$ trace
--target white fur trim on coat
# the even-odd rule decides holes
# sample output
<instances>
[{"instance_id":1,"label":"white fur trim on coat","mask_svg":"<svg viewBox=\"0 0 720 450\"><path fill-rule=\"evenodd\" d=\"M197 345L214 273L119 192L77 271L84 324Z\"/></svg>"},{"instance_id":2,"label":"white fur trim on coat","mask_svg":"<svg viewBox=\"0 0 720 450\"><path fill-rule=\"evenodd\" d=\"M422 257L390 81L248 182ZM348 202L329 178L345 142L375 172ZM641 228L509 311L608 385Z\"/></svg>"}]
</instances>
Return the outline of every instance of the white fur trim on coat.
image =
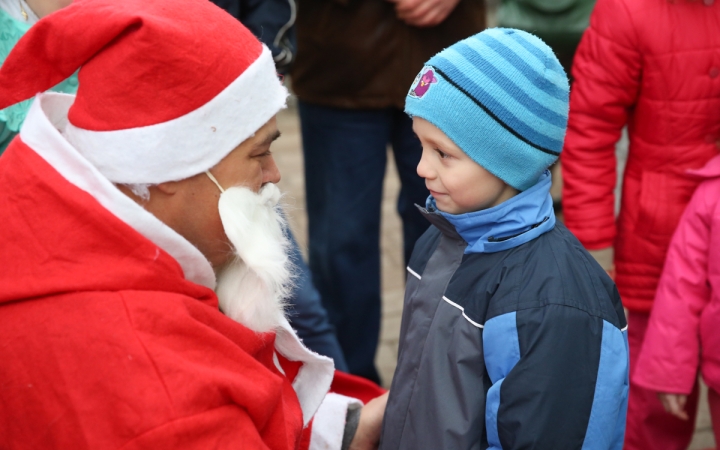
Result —
<instances>
[{"instance_id":1,"label":"white fur trim on coat","mask_svg":"<svg viewBox=\"0 0 720 450\"><path fill-rule=\"evenodd\" d=\"M66 139L94 166L108 179L118 184L156 184L184 179L204 172L219 163L229 152L250 137L285 106L288 93L278 79L272 56L264 45L261 55L235 80L214 98L199 108L173 120L149 126L110 131L91 131L68 124L65 130Z\"/></svg>"},{"instance_id":2,"label":"white fur trim on coat","mask_svg":"<svg viewBox=\"0 0 720 450\"><path fill-rule=\"evenodd\" d=\"M341 449L348 410L359 409L364 405L357 399L333 393L328 393L319 409L315 415L312 427L310 445L309 450L331 450Z\"/></svg>"},{"instance_id":3,"label":"white fur trim on coat","mask_svg":"<svg viewBox=\"0 0 720 450\"><path fill-rule=\"evenodd\" d=\"M334 376L334 364L332 359L313 352L304 346L286 319L283 318L281 325L276 332L275 349L282 355L290 361L299 361L303 363L292 384L300 403L303 414L304 424L308 424L320 406L329 390Z\"/></svg>"}]
</instances>

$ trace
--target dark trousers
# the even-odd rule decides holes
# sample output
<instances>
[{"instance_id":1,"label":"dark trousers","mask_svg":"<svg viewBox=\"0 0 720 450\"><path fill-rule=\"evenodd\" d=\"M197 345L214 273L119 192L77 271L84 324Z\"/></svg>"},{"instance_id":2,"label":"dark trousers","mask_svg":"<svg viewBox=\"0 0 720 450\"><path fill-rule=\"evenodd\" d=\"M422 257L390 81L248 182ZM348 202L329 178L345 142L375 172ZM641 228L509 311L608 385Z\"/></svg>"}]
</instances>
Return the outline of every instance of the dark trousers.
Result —
<instances>
[{"instance_id":1,"label":"dark trousers","mask_svg":"<svg viewBox=\"0 0 720 450\"><path fill-rule=\"evenodd\" d=\"M296 240L290 231L286 230L287 235L291 241L290 256L294 263L296 271L295 288L288 302L287 314L289 322L303 342L310 350L333 359L337 370L348 372L348 368L341 348L337 339L334 328L329 321L328 314L323 306L317 289L313 286L310 271L303 258Z\"/></svg>"},{"instance_id":2,"label":"dark trousers","mask_svg":"<svg viewBox=\"0 0 720 450\"><path fill-rule=\"evenodd\" d=\"M379 337L381 310L380 287L380 219L383 183L387 156L387 145L391 145L402 185L397 204L397 210L403 222L404 254L406 264L415 242L430 225L414 207L415 203L422 205L429 194L422 179L415 173L422 151L419 141L412 131L412 121L401 111L393 108L378 110L350 110L299 103L304 154L309 235L309 261L314 283L320 292L323 303L335 328L351 373L379 382L374 360Z\"/></svg>"}]
</instances>

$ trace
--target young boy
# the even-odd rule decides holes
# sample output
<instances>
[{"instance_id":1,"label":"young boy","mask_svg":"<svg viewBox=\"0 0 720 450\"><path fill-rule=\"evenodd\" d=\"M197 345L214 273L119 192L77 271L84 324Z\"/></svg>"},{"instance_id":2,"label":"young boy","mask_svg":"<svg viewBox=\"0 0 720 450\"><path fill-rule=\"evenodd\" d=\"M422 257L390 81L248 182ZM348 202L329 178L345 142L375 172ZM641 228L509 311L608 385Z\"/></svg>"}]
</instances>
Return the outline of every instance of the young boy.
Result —
<instances>
[{"instance_id":1,"label":"young boy","mask_svg":"<svg viewBox=\"0 0 720 450\"><path fill-rule=\"evenodd\" d=\"M417 77L407 96L406 108L424 150L418 169L431 193L422 212L433 225L418 242L410 261L400 339L399 357L383 426L380 449L621 449L623 439L628 387L628 353L625 316L614 283L553 214L548 167L557 159L562 147L567 122L569 86L565 72L548 46L531 34L513 29L490 29L451 46L431 59Z\"/></svg>"}]
</instances>

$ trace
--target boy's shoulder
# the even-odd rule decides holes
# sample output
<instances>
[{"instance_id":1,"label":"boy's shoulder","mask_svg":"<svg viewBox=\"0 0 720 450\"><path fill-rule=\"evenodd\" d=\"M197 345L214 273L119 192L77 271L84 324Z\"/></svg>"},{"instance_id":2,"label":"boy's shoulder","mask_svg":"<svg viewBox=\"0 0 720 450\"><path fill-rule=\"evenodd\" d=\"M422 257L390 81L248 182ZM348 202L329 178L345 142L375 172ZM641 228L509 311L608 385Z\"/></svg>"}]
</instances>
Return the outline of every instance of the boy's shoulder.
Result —
<instances>
[{"instance_id":1,"label":"boy's shoulder","mask_svg":"<svg viewBox=\"0 0 720 450\"><path fill-rule=\"evenodd\" d=\"M474 321L481 324L495 317L512 312L555 305L567 306L600 318L619 328L626 326L621 302L615 284L563 224L558 222L553 229L533 240L514 248L495 253L467 254L446 288L445 297L463 308L466 315ZM418 242L408 268L419 274L423 273L426 264L439 242L442 233L432 226Z\"/></svg>"},{"instance_id":2,"label":"boy's shoulder","mask_svg":"<svg viewBox=\"0 0 720 450\"><path fill-rule=\"evenodd\" d=\"M432 224L421 237L416 242L409 262L408 263L408 270L421 275L424 271L428 261L436 249L440 241L442 234L440 230Z\"/></svg>"}]
</instances>

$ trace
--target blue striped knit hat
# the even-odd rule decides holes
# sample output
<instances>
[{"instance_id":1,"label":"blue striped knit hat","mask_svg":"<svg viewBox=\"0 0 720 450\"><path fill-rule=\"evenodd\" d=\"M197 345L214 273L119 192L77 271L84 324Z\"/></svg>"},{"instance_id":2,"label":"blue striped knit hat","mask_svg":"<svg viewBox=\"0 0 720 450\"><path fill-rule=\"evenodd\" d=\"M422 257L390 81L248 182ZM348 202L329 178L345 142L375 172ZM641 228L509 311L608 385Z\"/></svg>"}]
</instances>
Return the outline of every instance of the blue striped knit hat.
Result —
<instances>
[{"instance_id":1,"label":"blue striped knit hat","mask_svg":"<svg viewBox=\"0 0 720 450\"><path fill-rule=\"evenodd\" d=\"M441 130L473 160L503 181L521 191L533 186L545 170L556 161L561 151L566 130L569 104L569 84L567 76L552 50L536 36L520 30L500 28L492 28L461 41L442 51L429 60L412 85L406 99L406 113L429 121Z\"/></svg>"}]
</instances>

